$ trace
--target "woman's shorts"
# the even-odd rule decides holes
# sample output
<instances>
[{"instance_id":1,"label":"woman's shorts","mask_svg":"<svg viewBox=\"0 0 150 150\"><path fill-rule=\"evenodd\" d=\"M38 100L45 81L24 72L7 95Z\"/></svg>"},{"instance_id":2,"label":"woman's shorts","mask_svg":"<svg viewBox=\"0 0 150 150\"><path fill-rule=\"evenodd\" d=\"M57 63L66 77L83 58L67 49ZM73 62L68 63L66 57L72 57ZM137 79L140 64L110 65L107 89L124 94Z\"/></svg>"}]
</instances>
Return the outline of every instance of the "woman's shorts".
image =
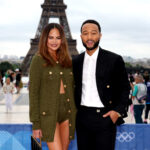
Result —
<instances>
[{"instance_id":1,"label":"woman's shorts","mask_svg":"<svg viewBox=\"0 0 150 150\"><path fill-rule=\"evenodd\" d=\"M65 94L60 94L59 102L58 107L58 113L57 122L60 123L66 121L64 120L68 120L69 116L68 115L68 109L69 109L67 105Z\"/></svg>"}]
</instances>

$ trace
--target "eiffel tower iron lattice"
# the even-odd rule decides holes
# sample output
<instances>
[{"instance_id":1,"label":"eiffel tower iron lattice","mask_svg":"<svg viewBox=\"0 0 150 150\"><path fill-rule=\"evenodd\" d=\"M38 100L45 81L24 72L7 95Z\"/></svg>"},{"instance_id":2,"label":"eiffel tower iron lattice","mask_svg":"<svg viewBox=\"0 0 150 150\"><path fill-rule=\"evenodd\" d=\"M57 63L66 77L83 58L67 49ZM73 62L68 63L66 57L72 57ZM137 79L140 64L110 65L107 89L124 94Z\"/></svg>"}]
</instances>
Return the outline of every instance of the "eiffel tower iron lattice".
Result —
<instances>
[{"instance_id":1,"label":"eiffel tower iron lattice","mask_svg":"<svg viewBox=\"0 0 150 150\"><path fill-rule=\"evenodd\" d=\"M63 26L65 34L66 37L68 42L69 52L71 56L79 54L78 53L76 47L76 40L73 40L72 37L69 26L65 10L67 7L68 6L64 4L63 0L44 0L44 2L41 6L43 10L42 11L42 12L39 24L36 32L35 37L34 39L31 39L30 44L31 46L26 56L23 61L21 66L22 72L24 75L28 75L30 63L31 63L32 58L37 51L38 49L38 45L41 33L43 29L49 22L51 18L57 18L59 19L59 23Z\"/></svg>"}]
</instances>

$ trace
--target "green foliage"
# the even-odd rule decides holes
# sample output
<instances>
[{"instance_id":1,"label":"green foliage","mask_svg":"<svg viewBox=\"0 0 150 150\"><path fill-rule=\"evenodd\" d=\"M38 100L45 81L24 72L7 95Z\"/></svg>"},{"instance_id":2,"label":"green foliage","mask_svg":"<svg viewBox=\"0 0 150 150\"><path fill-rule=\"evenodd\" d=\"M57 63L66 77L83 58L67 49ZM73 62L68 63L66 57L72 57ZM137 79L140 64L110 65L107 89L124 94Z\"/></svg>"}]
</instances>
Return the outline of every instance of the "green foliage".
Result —
<instances>
[{"instance_id":1,"label":"green foliage","mask_svg":"<svg viewBox=\"0 0 150 150\"><path fill-rule=\"evenodd\" d=\"M10 62L6 61L2 62L0 64L0 73L2 73L4 75L5 72L10 69L10 70L15 71L16 68L20 68L21 66L21 64L19 63L11 64Z\"/></svg>"},{"instance_id":2,"label":"green foliage","mask_svg":"<svg viewBox=\"0 0 150 150\"><path fill-rule=\"evenodd\" d=\"M128 73L133 73L137 72L142 73L146 70L150 73L150 68L146 68L139 64L136 64L136 66L134 66L128 62L126 62L125 65L127 72Z\"/></svg>"},{"instance_id":3,"label":"green foliage","mask_svg":"<svg viewBox=\"0 0 150 150\"><path fill-rule=\"evenodd\" d=\"M143 69L144 67L139 64L136 64L136 68Z\"/></svg>"},{"instance_id":4,"label":"green foliage","mask_svg":"<svg viewBox=\"0 0 150 150\"><path fill-rule=\"evenodd\" d=\"M132 68L133 66L128 62L126 62L125 65L126 68Z\"/></svg>"},{"instance_id":5,"label":"green foliage","mask_svg":"<svg viewBox=\"0 0 150 150\"><path fill-rule=\"evenodd\" d=\"M5 72L9 69L14 70L13 65L6 61L5 62L1 62L0 65L0 70L1 72Z\"/></svg>"},{"instance_id":6,"label":"green foliage","mask_svg":"<svg viewBox=\"0 0 150 150\"><path fill-rule=\"evenodd\" d=\"M7 61L3 62L1 62L0 65L0 72L6 73L5 72L10 69L13 71L15 71L16 68L20 68L20 64L18 63L12 64Z\"/></svg>"},{"instance_id":7,"label":"green foliage","mask_svg":"<svg viewBox=\"0 0 150 150\"><path fill-rule=\"evenodd\" d=\"M13 70L14 70L21 67L21 64L17 63L16 64L12 64L13 66Z\"/></svg>"}]
</instances>

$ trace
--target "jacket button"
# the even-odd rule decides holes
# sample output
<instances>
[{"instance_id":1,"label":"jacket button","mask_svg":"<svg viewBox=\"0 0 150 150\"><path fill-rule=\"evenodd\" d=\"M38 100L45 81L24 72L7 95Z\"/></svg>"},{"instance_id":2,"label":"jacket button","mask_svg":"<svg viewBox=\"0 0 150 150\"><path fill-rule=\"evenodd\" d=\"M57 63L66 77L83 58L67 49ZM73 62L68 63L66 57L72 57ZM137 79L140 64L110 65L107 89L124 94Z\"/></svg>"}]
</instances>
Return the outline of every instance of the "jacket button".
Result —
<instances>
[{"instance_id":1,"label":"jacket button","mask_svg":"<svg viewBox=\"0 0 150 150\"><path fill-rule=\"evenodd\" d=\"M46 115L46 112L41 113L44 115Z\"/></svg>"},{"instance_id":2,"label":"jacket button","mask_svg":"<svg viewBox=\"0 0 150 150\"><path fill-rule=\"evenodd\" d=\"M110 88L110 85L107 85L107 88Z\"/></svg>"},{"instance_id":3,"label":"jacket button","mask_svg":"<svg viewBox=\"0 0 150 150\"><path fill-rule=\"evenodd\" d=\"M70 76L71 75L74 73L70 72Z\"/></svg>"},{"instance_id":4,"label":"jacket button","mask_svg":"<svg viewBox=\"0 0 150 150\"><path fill-rule=\"evenodd\" d=\"M58 62L60 61L56 61L56 64L60 63Z\"/></svg>"},{"instance_id":5,"label":"jacket button","mask_svg":"<svg viewBox=\"0 0 150 150\"><path fill-rule=\"evenodd\" d=\"M49 74L51 75L52 73L50 70Z\"/></svg>"},{"instance_id":6,"label":"jacket button","mask_svg":"<svg viewBox=\"0 0 150 150\"><path fill-rule=\"evenodd\" d=\"M62 73L64 72L60 72L60 75L64 74Z\"/></svg>"},{"instance_id":7,"label":"jacket button","mask_svg":"<svg viewBox=\"0 0 150 150\"><path fill-rule=\"evenodd\" d=\"M67 102L70 102L70 99L68 97Z\"/></svg>"},{"instance_id":8,"label":"jacket button","mask_svg":"<svg viewBox=\"0 0 150 150\"><path fill-rule=\"evenodd\" d=\"M71 110L68 110L68 113L71 113Z\"/></svg>"},{"instance_id":9,"label":"jacket button","mask_svg":"<svg viewBox=\"0 0 150 150\"><path fill-rule=\"evenodd\" d=\"M109 101L109 104L112 104L112 101Z\"/></svg>"},{"instance_id":10,"label":"jacket button","mask_svg":"<svg viewBox=\"0 0 150 150\"><path fill-rule=\"evenodd\" d=\"M68 87L66 86L68 85L64 85L64 88Z\"/></svg>"},{"instance_id":11,"label":"jacket button","mask_svg":"<svg viewBox=\"0 0 150 150\"><path fill-rule=\"evenodd\" d=\"M72 125L73 124L69 124L70 128Z\"/></svg>"}]
</instances>

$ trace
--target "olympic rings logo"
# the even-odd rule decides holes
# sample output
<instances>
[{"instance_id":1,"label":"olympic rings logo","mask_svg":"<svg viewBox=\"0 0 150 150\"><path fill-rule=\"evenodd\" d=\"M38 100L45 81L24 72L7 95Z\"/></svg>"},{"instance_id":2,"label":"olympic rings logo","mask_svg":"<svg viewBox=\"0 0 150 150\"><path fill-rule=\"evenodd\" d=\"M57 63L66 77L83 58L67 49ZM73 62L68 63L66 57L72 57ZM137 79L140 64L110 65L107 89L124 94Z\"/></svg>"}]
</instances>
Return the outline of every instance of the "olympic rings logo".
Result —
<instances>
[{"instance_id":1,"label":"olympic rings logo","mask_svg":"<svg viewBox=\"0 0 150 150\"><path fill-rule=\"evenodd\" d=\"M117 134L116 139L120 142L131 142L135 137L135 133L133 132L128 132L130 133L124 132L117 132Z\"/></svg>"}]
</instances>

